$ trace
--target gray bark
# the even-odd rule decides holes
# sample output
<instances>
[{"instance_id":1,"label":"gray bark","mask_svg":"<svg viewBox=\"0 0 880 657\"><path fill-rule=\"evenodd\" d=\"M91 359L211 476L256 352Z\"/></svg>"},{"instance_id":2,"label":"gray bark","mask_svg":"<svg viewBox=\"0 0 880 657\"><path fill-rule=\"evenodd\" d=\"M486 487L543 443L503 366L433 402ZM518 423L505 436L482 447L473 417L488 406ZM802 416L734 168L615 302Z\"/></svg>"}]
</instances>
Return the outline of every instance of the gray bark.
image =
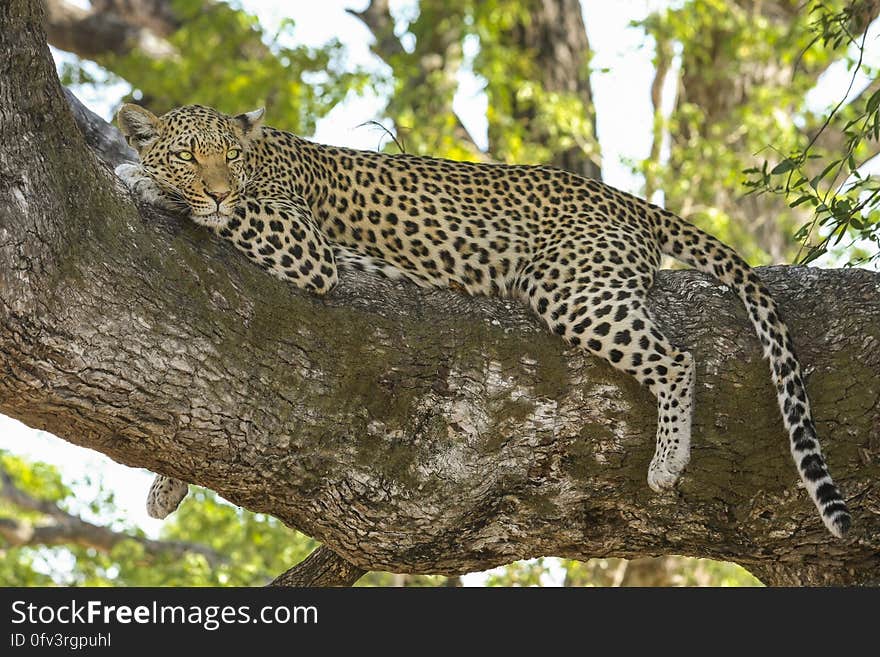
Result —
<instances>
[{"instance_id":1,"label":"gray bark","mask_svg":"<svg viewBox=\"0 0 880 657\"><path fill-rule=\"evenodd\" d=\"M672 554L703 556L740 562L769 584L877 583L880 566L880 325L880 275L865 271L775 267L760 270L796 337L827 458L854 514L855 526L846 542L827 535L804 491L799 489L761 348L735 295L695 272L662 272L649 304L668 336L695 353L698 377L693 460L677 491L658 497L644 483L654 443L655 402L630 378L564 344L514 301L477 298L363 277L346 279L328 299L312 298L271 277L188 221L133 206L105 162L92 155L65 102L45 45L38 1L15 0L0 7L0 412L126 463L201 484L254 511L269 513L323 542L337 556L359 570L459 574L544 554L575 558Z\"/></svg>"}]
</instances>

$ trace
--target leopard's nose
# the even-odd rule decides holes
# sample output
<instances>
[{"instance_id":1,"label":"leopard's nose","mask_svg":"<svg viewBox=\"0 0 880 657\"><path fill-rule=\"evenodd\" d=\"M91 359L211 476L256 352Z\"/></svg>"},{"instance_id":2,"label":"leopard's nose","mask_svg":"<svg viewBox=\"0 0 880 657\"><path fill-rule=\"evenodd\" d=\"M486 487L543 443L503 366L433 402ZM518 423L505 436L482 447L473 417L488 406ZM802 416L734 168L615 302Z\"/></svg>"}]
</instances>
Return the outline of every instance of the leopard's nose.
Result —
<instances>
[{"instance_id":1,"label":"leopard's nose","mask_svg":"<svg viewBox=\"0 0 880 657\"><path fill-rule=\"evenodd\" d=\"M208 190L205 190L205 193L214 200L218 206L219 206L222 201L230 195L230 191L217 192Z\"/></svg>"}]
</instances>

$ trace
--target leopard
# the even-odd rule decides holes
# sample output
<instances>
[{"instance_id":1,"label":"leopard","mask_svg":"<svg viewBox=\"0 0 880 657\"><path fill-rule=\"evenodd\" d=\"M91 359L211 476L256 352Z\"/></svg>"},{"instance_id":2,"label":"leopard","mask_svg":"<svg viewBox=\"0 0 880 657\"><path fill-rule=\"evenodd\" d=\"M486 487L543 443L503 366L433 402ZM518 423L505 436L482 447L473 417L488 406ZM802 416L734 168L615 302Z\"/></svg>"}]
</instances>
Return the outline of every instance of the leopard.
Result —
<instances>
[{"instance_id":1,"label":"leopard","mask_svg":"<svg viewBox=\"0 0 880 657\"><path fill-rule=\"evenodd\" d=\"M120 107L116 123L139 159L118 166L115 173L143 201L183 215L233 245L264 271L312 294L328 295L338 283L340 272L369 272L424 287L453 289L459 293L512 298L524 303L562 340L632 376L657 399L656 446L647 471L647 485L658 494L675 487L690 459L696 364L691 353L667 338L649 313L647 299L664 256L669 256L713 277L740 297L767 359L791 453L803 484L830 534L843 538L853 522L847 505L832 478L821 450L800 364L789 329L762 278L730 247L671 211L597 180L548 166L458 161L411 154L361 150L325 145L264 124L264 108L233 115L202 105L183 105L158 116L135 103ZM161 519L176 509L187 493L188 483L158 474L148 494L147 512Z\"/></svg>"}]
</instances>

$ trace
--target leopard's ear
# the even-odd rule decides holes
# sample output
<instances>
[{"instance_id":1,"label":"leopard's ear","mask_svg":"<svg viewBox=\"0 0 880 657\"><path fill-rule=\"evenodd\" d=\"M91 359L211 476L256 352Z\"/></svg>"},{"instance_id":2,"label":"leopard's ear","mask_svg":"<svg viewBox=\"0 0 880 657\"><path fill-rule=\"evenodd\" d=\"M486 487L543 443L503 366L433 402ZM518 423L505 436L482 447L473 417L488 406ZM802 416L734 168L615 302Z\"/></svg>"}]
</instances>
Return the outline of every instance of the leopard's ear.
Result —
<instances>
[{"instance_id":1,"label":"leopard's ear","mask_svg":"<svg viewBox=\"0 0 880 657\"><path fill-rule=\"evenodd\" d=\"M159 119L147 109L134 104L124 104L117 113L117 121L120 129L130 145L140 154L144 149L158 137L158 127Z\"/></svg>"},{"instance_id":2,"label":"leopard's ear","mask_svg":"<svg viewBox=\"0 0 880 657\"><path fill-rule=\"evenodd\" d=\"M234 120L241 131L243 138L248 141L252 141L259 138L263 119L266 109L262 107L250 112L239 114L234 117Z\"/></svg>"}]
</instances>

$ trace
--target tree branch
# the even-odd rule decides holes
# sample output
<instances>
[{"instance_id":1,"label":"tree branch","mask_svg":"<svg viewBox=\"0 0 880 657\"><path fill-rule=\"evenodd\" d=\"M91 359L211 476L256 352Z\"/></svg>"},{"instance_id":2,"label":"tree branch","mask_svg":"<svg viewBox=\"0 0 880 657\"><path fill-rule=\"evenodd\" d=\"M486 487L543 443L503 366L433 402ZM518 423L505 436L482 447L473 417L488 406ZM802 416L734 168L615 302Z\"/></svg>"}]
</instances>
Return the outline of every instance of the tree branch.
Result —
<instances>
[{"instance_id":1,"label":"tree branch","mask_svg":"<svg viewBox=\"0 0 880 657\"><path fill-rule=\"evenodd\" d=\"M179 558L189 554L202 555L212 567L225 563L228 558L205 546L183 541L164 541L151 539L131 533L114 531L106 527L91 523L65 511L52 502L35 498L16 487L8 473L0 466L0 498L23 510L37 512L46 516L50 521L36 524L13 518L0 517L0 535L13 547L42 545L47 546L75 544L107 553L111 552L115 546L124 541L134 541L143 547L147 555L154 557L165 555Z\"/></svg>"},{"instance_id":2,"label":"tree branch","mask_svg":"<svg viewBox=\"0 0 880 657\"><path fill-rule=\"evenodd\" d=\"M366 571L350 563L325 546L320 546L299 564L284 573L271 582L268 586L285 587L346 587L351 586L364 575Z\"/></svg>"},{"instance_id":3,"label":"tree branch","mask_svg":"<svg viewBox=\"0 0 880 657\"><path fill-rule=\"evenodd\" d=\"M655 496L644 482L654 443L655 405L649 393L602 362L567 347L512 300L477 298L361 276L348 276L329 298L316 299L270 277L189 221L133 207L107 167L94 161L64 101L30 0L1 6L0 112L13 117L0 125L0 412L121 461L210 487L236 504L280 518L360 569L410 573L460 574L543 554L572 558L681 554L731 560L766 574L766 582L855 583L870 581L880 567L880 446L880 275L866 271L779 267L760 270L789 324L808 379L818 430L834 474L850 504L856 524L846 542L828 537L804 491L799 489L767 368L745 311L731 292L695 272L661 272L648 304L666 334L696 356L697 384L693 459L677 491Z\"/></svg>"},{"instance_id":4,"label":"tree branch","mask_svg":"<svg viewBox=\"0 0 880 657\"><path fill-rule=\"evenodd\" d=\"M371 47L374 53L387 62L389 58L406 52L399 40L394 33L394 20L391 14L388 0L372 0L362 12L346 7L346 12L362 21L372 33L376 42Z\"/></svg>"},{"instance_id":5,"label":"tree branch","mask_svg":"<svg viewBox=\"0 0 880 657\"><path fill-rule=\"evenodd\" d=\"M164 38L178 28L169 0L100 0L93 2L89 11L64 0L46 0L47 14L46 29L49 42L56 47L87 59L94 59L106 54L124 55L137 47L155 58L171 56L175 51Z\"/></svg>"}]
</instances>

